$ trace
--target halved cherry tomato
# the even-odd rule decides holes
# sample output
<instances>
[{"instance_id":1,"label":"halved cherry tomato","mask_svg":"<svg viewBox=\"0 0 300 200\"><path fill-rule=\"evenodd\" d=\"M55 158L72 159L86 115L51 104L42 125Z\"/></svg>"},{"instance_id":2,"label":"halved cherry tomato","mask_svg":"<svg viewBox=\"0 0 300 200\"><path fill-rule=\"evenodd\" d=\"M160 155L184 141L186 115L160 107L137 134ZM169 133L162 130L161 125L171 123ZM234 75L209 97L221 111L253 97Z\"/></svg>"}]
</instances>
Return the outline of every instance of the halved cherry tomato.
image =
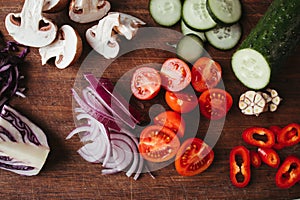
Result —
<instances>
[{"instance_id":1,"label":"halved cherry tomato","mask_svg":"<svg viewBox=\"0 0 300 200\"><path fill-rule=\"evenodd\" d=\"M233 185L240 188L247 186L250 180L251 176L251 168L250 153L248 149L246 147L242 146L236 146L231 150L230 155L230 178Z\"/></svg>"},{"instance_id":2,"label":"halved cherry tomato","mask_svg":"<svg viewBox=\"0 0 300 200\"><path fill-rule=\"evenodd\" d=\"M197 107L198 103L197 96L194 94L189 93L185 92L174 92L166 91L165 95L165 99L170 108L175 111L181 113L186 113L191 111Z\"/></svg>"},{"instance_id":3,"label":"halved cherry tomato","mask_svg":"<svg viewBox=\"0 0 300 200\"><path fill-rule=\"evenodd\" d=\"M296 184L296 183L300 181L300 160L298 157L292 156L288 156L283 162L281 166L279 168L276 174L276 185L280 188L289 188Z\"/></svg>"},{"instance_id":4,"label":"halved cherry tomato","mask_svg":"<svg viewBox=\"0 0 300 200\"><path fill-rule=\"evenodd\" d=\"M222 74L222 70L220 64L211 59L207 57L200 57L194 64L192 68L192 79L191 81L192 85L196 91L201 92L214 87L220 82Z\"/></svg>"},{"instance_id":5,"label":"halved cherry tomato","mask_svg":"<svg viewBox=\"0 0 300 200\"><path fill-rule=\"evenodd\" d=\"M169 160L175 156L180 146L180 142L178 138L175 133L171 130L165 127L157 125L152 125L147 127L140 133L139 151L144 158L149 161L154 162L161 162Z\"/></svg>"},{"instance_id":6,"label":"halved cherry tomato","mask_svg":"<svg viewBox=\"0 0 300 200\"><path fill-rule=\"evenodd\" d=\"M232 107L233 101L233 100L230 94L224 90L222 89L214 88L205 91L200 95L199 99L200 111L206 118L214 120L220 119L224 117L230 109Z\"/></svg>"},{"instance_id":7,"label":"halved cherry tomato","mask_svg":"<svg viewBox=\"0 0 300 200\"><path fill-rule=\"evenodd\" d=\"M277 136L277 138L278 142L286 146L292 146L298 144L300 141L300 125L296 123L292 123L290 124L289 124L283 128L281 130Z\"/></svg>"},{"instance_id":8,"label":"halved cherry tomato","mask_svg":"<svg viewBox=\"0 0 300 200\"><path fill-rule=\"evenodd\" d=\"M161 78L159 73L156 69L148 67L141 67L136 70L133 75L131 81L131 90L135 97L141 100L148 100L153 98L157 95L160 90L161 84Z\"/></svg>"},{"instance_id":9,"label":"halved cherry tomato","mask_svg":"<svg viewBox=\"0 0 300 200\"><path fill-rule=\"evenodd\" d=\"M272 126L270 126L269 129L274 133L275 139L275 143L272 147L273 149L280 150L284 148L286 146L278 142L277 137L281 130L281 127L274 125Z\"/></svg>"},{"instance_id":10,"label":"halved cherry tomato","mask_svg":"<svg viewBox=\"0 0 300 200\"><path fill-rule=\"evenodd\" d=\"M245 142L251 145L259 147L270 148L275 144L275 137L272 131L268 129L261 127L252 127L244 130L242 134L242 137Z\"/></svg>"},{"instance_id":11,"label":"halved cherry tomato","mask_svg":"<svg viewBox=\"0 0 300 200\"><path fill-rule=\"evenodd\" d=\"M258 153L262 161L269 166L273 168L278 168L279 164L280 164L280 160L279 156L276 151L270 148L266 148L260 147L258 149Z\"/></svg>"},{"instance_id":12,"label":"halved cherry tomato","mask_svg":"<svg viewBox=\"0 0 300 200\"><path fill-rule=\"evenodd\" d=\"M261 159L258 153L257 152L252 150L251 152L250 150L250 157L251 165L256 168L260 167L261 165Z\"/></svg>"},{"instance_id":13,"label":"halved cherry tomato","mask_svg":"<svg viewBox=\"0 0 300 200\"><path fill-rule=\"evenodd\" d=\"M161 113L154 118L154 124L166 127L170 129L176 133L178 135L176 136L182 137L184 136L185 126L185 122L184 120L179 113L172 111L166 111Z\"/></svg>"},{"instance_id":14,"label":"halved cherry tomato","mask_svg":"<svg viewBox=\"0 0 300 200\"><path fill-rule=\"evenodd\" d=\"M192 176L200 173L206 170L212 163L214 159L214 153L212 149L205 142L200 139L196 138L190 138L183 142L183 143L178 151L176 155L175 164L176 171L181 175L186 176Z\"/></svg>"},{"instance_id":15,"label":"halved cherry tomato","mask_svg":"<svg viewBox=\"0 0 300 200\"><path fill-rule=\"evenodd\" d=\"M162 80L162 87L169 91L177 92L185 88L190 84L191 80L191 72L189 66L183 61L177 58L168 58L163 64L160 71Z\"/></svg>"}]
</instances>

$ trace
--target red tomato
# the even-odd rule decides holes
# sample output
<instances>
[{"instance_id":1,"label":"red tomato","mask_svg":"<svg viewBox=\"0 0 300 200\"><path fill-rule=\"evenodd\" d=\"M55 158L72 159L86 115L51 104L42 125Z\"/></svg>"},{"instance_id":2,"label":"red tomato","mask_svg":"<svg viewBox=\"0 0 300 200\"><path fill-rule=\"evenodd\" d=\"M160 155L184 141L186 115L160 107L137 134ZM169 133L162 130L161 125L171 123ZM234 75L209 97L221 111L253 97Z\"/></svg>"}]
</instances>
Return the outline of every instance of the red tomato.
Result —
<instances>
[{"instance_id":1,"label":"red tomato","mask_svg":"<svg viewBox=\"0 0 300 200\"><path fill-rule=\"evenodd\" d=\"M172 111L167 111L161 113L154 118L154 124L166 127L177 133L177 136L182 137L184 136L185 126L185 122L184 120L179 113Z\"/></svg>"},{"instance_id":2,"label":"red tomato","mask_svg":"<svg viewBox=\"0 0 300 200\"><path fill-rule=\"evenodd\" d=\"M189 66L183 61L177 58L171 58L167 60L162 64L161 71L160 70L162 81L162 85L166 90L176 92L181 90L185 88L190 84L191 80L191 72Z\"/></svg>"},{"instance_id":3,"label":"red tomato","mask_svg":"<svg viewBox=\"0 0 300 200\"><path fill-rule=\"evenodd\" d=\"M141 132L139 146L138 145L139 151L144 158L145 159L152 162L161 162L169 160L175 156L180 146L180 142L178 138L175 133L171 130L165 127L157 125L152 125L147 127Z\"/></svg>"},{"instance_id":4,"label":"red tomato","mask_svg":"<svg viewBox=\"0 0 300 200\"><path fill-rule=\"evenodd\" d=\"M200 57L194 64L192 68L192 78L191 82L195 90L199 92L202 92L206 90L214 87L220 82L222 74L222 70L220 64L211 59L207 57Z\"/></svg>"},{"instance_id":5,"label":"red tomato","mask_svg":"<svg viewBox=\"0 0 300 200\"><path fill-rule=\"evenodd\" d=\"M157 95L160 90L161 84L161 78L159 73L156 69L148 67L141 67L134 72L131 82L131 90L135 97L141 100L148 100L153 98Z\"/></svg>"},{"instance_id":6,"label":"red tomato","mask_svg":"<svg viewBox=\"0 0 300 200\"><path fill-rule=\"evenodd\" d=\"M206 170L212 163L214 159L214 153L212 149L205 142L200 139L196 138L190 138L183 142L183 143L178 151L176 155L175 164L176 171L181 175L186 176L192 176L200 173Z\"/></svg>"},{"instance_id":7,"label":"red tomato","mask_svg":"<svg viewBox=\"0 0 300 200\"><path fill-rule=\"evenodd\" d=\"M174 92L167 91L165 94L165 99L169 107L173 110L180 113L186 113L191 111L197 107L198 103L197 96L194 94L187 93L183 92L178 92L174 93Z\"/></svg>"},{"instance_id":8,"label":"red tomato","mask_svg":"<svg viewBox=\"0 0 300 200\"><path fill-rule=\"evenodd\" d=\"M233 100L230 94L224 90L216 88L215 88L204 91L200 96L199 99L200 110L201 114L205 116L206 118L214 120L220 119L225 116L232 106L233 102Z\"/></svg>"}]
</instances>

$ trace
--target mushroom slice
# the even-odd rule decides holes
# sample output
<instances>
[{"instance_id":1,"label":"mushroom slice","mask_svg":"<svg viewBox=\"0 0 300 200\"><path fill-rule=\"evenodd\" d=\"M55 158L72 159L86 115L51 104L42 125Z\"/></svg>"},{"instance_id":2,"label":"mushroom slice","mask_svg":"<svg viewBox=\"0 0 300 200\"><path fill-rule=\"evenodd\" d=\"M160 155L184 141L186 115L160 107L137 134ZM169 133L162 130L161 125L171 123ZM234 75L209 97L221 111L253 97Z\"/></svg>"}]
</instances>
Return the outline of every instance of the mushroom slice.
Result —
<instances>
[{"instance_id":1,"label":"mushroom slice","mask_svg":"<svg viewBox=\"0 0 300 200\"><path fill-rule=\"evenodd\" d=\"M119 26L119 13L116 13L108 15L107 16L100 20L98 24L90 28L86 31L86 37L87 41L95 51L102 55L107 59L114 58L116 57L119 51L120 47L117 41L117 35L114 35L114 34L113 30L115 26Z\"/></svg>"},{"instance_id":2,"label":"mushroom slice","mask_svg":"<svg viewBox=\"0 0 300 200\"><path fill-rule=\"evenodd\" d=\"M126 39L130 40L135 36L137 32L139 27L146 24L146 23L139 19L139 18L123 13L119 13L120 15L120 25L114 28L115 31L120 34L124 36L125 36ZM112 14L115 12L111 12L108 14Z\"/></svg>"},{"instance_id":3,"label":"mushroom slice","mask_svg":"<svg viewBox=\"0 0 300 200\"><path fill-rule=\"evenodd\" d=\"M60 11L67 6L67 5L69 1L70 0L44 0L43 11L46 12L56 12Z\"/></svg>"},{"instance_id":4,"label":"mushroom slice","mask_svg":"<svg viewBox=\"0 0 300 200\"><path fill-rule=\"evenodd\" d=\"M80 23L87 23L92 22L98 20L102 18L107 14L111 7L110 3L108 1L102 0L72 0L70 4L69 11L69 16L71 20Z\"/></svg>"},{"instance_id":5,"label":"mushroom slice","mask_svg":"<svg viewBox=\"0 0 300 200\"><path fill-rule=\"evenodd\" d=\"M44 0L25 0L21 13L11 13L6 16L5 23L6 28L8 32L13 38L16 41L21 44L32 47L42 47L47 45L51 43L55 40L57 32L57 28L55 24L50 21L42 16L42 12L44 4Z\"/></svg>"},{"instance_id":6,"label":"mushroom slice","mask_svg":"<svg viewBox=\"0 0 300 200\"><path fill-rule=\"evenodd\" d=\"M240 108L242 113L246 115L254 115L258 116L261 113L265 111L266 102L265 100L260 93L253 91L248 91L246 92L240 96L239 103L239 108Z\"/></svg>"},{"instance_id":7,"label":"mushroom slice","mask_svg":"<svg viewBox=\"0 0 300 200\"><path fill-rule=\"evenodd\" d=\"M63 69L69 66L75 62L80 56L82 51L82 41L79 35L78 34L71 26L67 25L63 25L59 30L59 33L57 39L51 44L47 46L40 48L39 51L42 61L42 65L46 64L47 61L51 58L55 57L55 64L57 68L62 69Z\"/></svg>"}]
</instances>

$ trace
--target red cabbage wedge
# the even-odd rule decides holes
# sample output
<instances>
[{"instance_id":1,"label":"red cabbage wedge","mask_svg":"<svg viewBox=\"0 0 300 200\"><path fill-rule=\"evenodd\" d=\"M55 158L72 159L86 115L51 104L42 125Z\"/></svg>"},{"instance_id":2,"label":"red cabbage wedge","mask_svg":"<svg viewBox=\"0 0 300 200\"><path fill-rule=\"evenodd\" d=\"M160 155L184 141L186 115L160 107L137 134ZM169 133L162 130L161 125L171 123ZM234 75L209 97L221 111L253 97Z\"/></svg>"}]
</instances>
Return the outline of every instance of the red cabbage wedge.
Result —
<instances>
[{"instance_id":1,"label":"red cabbage wedge","mask_svg":"<svg viewBox=\"0 0 300 200\"><path fill-rule=\"evenodd\" d=\"M46 136L42 130L28 119L24 116L8 105L4 105L0 114L0 168L6 170L22 175L30 176L38 174L42 168L45 162L47 157L50 150L48 145Z\"/></svg>"}]
</instances>

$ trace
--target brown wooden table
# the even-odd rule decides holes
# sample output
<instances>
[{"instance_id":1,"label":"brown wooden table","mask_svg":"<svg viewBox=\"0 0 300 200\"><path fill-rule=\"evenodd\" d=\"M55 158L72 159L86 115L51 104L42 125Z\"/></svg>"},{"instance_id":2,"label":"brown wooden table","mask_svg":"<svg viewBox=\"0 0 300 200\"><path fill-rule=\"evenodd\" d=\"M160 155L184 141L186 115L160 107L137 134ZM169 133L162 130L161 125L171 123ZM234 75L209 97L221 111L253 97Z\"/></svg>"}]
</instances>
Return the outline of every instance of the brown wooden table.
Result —
<instances>
[{"instance_id":1,"label":"brown wooden table","mask_svg":"<svg viewBox=\"0 0 300 200\"><path fill-rule=\"evenodd\" d=\"M47 134L51 152L43 169L39 175L34 177L24 177L2 170L0 172L0 199L292 199L300 197L300 183L289 189L283 190L276 187L274 179L276 170L263 165L258 169L252 170L252 176L250 184L242 190L232 186L229 177L229 152L235 145L244 144L241 138L241 132L246 128L252 126L264 126L277 125L284 126L291 122L300 123L300 110L299 106L300 88L299 48L283 65L275 79L271 82L269 86L277 89L284 100L276 113L264 113L258 117L246 116L242 115L237 106L239 95L247 89L234 77L230 64L231 56L235 49L224 52L215 49L208 45L206 49L212 57L222 65L225 87L233 96L234 104L227 117L220 138L214 147L215 159L211 167L202 174L191 177L183 177L177 174L173 164L154 172L156 179L152 179L148 174L144 174L136 181L122 173L106 176L101 175L101 166L97 164L90 164L83 160L75 151L82 146L77 136L66 142L65 138L75 127L72 110L72 99L70 90L73 86L76 76L81 65L91 50L84 38L85 30L96 23L80 25L70 21L66 10L58 13L49 15L58 25L69 24L78 30L83 39L84 44L83 53L78 62L63 71L54 67L53 62L42 67L37 49L33 48L26 58L26 63L21 70L25 77L26 99L14 98L10 103L42 128ZM106 76L116 82L121 75L133 67L152 62L161 63L171 55L162 51L142 49L134 51L124 55L113 62ZM241 21L244 39L255 25L272 1L250 0L242 0L243 8L243 17ZM151 18L148 9L148 1L124 1L110 0L112 7L111 11L119 11L139 17L147 23L147 27L159 27ZM7 40L11 39L8 35L4 25L4 18L10 12L20 12L24 1L12 0L8 1L0 0L0 29ZM300 156L299 144L279 152L282 159L292 153ZM201 137L209 125L209 121L201 118L199 125L198 136ZM162 95L150 103L161 103ZM169 29L179 30L179 24ZM168 42L168 34L163 37Z\"/></svg>"}]
</instances>

